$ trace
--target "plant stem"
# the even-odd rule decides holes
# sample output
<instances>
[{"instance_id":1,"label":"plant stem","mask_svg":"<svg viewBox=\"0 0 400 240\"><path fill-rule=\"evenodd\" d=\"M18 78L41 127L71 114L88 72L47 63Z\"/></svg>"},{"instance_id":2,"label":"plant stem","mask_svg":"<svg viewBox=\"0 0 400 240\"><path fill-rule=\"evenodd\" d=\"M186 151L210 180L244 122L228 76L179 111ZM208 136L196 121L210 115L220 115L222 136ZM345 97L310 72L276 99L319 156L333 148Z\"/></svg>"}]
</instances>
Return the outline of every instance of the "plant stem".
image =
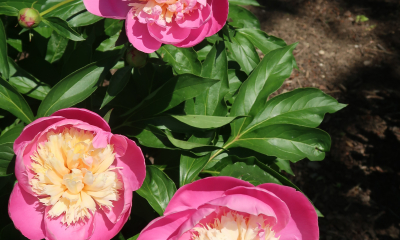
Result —
<instances>
[{"instance_id":1,"label":"plant stem","mask_svg":"<svg viewBox=\"0 0 400 240\"><path fill-rule=\"evenodd\" d=\"M62 2L55 5L44 11L40 13L40 16L42 16L52 11L61 6L73 1L76 1L74 0L66 0Z\"/></svg>"}]
</instances>

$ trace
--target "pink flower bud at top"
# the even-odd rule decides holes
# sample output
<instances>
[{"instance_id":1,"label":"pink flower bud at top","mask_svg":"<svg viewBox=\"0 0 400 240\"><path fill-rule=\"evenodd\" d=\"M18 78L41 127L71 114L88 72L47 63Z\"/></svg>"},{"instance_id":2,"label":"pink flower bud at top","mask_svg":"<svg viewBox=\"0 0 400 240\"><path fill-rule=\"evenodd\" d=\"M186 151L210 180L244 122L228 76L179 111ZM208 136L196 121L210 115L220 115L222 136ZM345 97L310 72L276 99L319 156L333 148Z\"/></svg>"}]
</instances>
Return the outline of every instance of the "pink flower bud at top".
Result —
<instances>
[{"instance_id":1,"label":"pink flower bud at top","mask_svg":"<svg viewBox=\"0 0 400 240\"><path fill-rule=\"evenodd\" d=\"M24 28L33 28L39 25L42 19L39 13L36 9L32 8L24 8L19 11L18 18L19 25Z\"/></svg>"},{"instance_id":2,"label":"pink flower bud at top","mask_svg":"<svg viewBox=\"0 0 400 240\"><path fill-rule=\"evenodd\" d=\"M145 66L147 61L148 55L149 54L140 51L133 47L127 50L125 58L127 63L131 66L138 68L141 68Z\"/></svg>"}]
</instances>

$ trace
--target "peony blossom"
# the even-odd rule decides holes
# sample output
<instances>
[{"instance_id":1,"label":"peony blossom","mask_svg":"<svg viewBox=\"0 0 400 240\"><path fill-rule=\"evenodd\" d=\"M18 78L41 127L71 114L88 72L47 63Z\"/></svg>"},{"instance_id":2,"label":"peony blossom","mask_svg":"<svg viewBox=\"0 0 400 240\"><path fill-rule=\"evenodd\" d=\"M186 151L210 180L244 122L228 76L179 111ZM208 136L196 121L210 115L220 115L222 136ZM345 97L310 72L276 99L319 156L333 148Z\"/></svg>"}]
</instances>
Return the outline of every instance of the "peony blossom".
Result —
<instances>
[{"instance_id":1,"label":"peony blossom","mask_svg":"<svg viewBox=\"0 0 400 240\"><path fill-rule=\"evenodd\" d=\"M167 44L171 44L178 47L191 47L201 42L204 38L212 35L216 33L225 25L229 10L228 0L83 0L88 11L95 15L108 18L121 19L126 19L125 25L128 38L132 45L139 50L147 53L151 53L159 49L162 43Z\"/></svg>"},{"instance_id":2,"label":"peony blossom","mask_svg":"<svg viewBox=\"0 0 400 240\"><path fill-rule=\"evenodd\" d=\"M171 200L166 209L163 216L152 221L140 234L138 240L245 240L319 240L319 235L317 214L308 199L301 193L290 187L269 183L260 185L256 187L249 183L241 180L229 177L210 177L186 185L179 189Z\"/></svg>"},{"instance_id":3,"label":"peony blossom","mask_svg":"<svg viewBox=\"0 0 400 240\"><path fill-rule=\"evenodd\" d=\"M84 109L68 108L56 112L49 117L40 118L25 127L21 134L14 143L14 151L16 155L15 174L18 181L11 194L9 202L9 214L16 228L20 230L24 236L30 239L37 240L45 238L51 240L110 239L118 233L129 217L132 203L132 192L141 187L145 177L145 163L141 149L132 141L124 136L112 134L109 126L105 120L95 113Z\"/></svg>"}]
</instances>

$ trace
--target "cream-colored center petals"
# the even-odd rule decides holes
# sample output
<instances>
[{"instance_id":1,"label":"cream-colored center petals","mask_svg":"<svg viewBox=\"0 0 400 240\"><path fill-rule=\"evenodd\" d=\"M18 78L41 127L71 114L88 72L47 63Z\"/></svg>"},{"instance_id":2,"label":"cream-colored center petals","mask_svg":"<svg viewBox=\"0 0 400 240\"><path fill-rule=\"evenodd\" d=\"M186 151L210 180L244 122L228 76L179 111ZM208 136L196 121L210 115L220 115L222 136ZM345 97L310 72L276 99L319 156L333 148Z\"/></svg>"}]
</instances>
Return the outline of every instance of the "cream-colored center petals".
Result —
<instances>
[{"instance_id":1,"label":"cream-colored center petals","mask_svg":"<svg viewBox=\"0 0 400 240\"><path fill-rule=\"evenodd\" d=\"M272 231L270 226L266 224L264 218L260 216L251 215L245 216L233 211L228 212L223 214L220 218L216 218L213 223L208 224L202 227L195 227L192 232L192 240L278 240L280 237L276 238L274 231Z\"/></svg>"},{"instance_id":2,"label":"cream-colored center petals","mask_svg":"<svg viewBox=\"0 0 400 240\"><path fill-rule=\"evenodd\" d=\"M31 157L32 161L31 168L35 175L30 181L31 186L33 191L38 195L40 202L47 206L52 206L48 213L48 217L53 218L57 217L65 213L61 219L61 222L69 225L85 218L90 218L97 208L113 208L113 202L119 199L119 191L123 186L122 181L116 171L116 168L109 168L114 161L115 157L112 145L108 144L105 148L94 148L93 145L94 134L90 132L73 128L66 128L61 132L52 132L47 133L47 142L40 143Z\"/></svg>"},{"instance_id":3,"label":"cream-colored center petals","mask_svg":"<svg viewBox=\"0 0 400 240\"><path fill-rule=\"evenodd\" d=\"M171 23L174 17L177 20L184 18L184 14L190 14L191 11L196 9L201 8L206 6L206 0L200 0L202 1L194 0L139 0L139 2L131 3L127 4L133 8L133 17L138 16L142 11L152 16L157 24L164 27L166 23ZM149 21L149 19L146 20Z\"/></svg>"}]
</instances>

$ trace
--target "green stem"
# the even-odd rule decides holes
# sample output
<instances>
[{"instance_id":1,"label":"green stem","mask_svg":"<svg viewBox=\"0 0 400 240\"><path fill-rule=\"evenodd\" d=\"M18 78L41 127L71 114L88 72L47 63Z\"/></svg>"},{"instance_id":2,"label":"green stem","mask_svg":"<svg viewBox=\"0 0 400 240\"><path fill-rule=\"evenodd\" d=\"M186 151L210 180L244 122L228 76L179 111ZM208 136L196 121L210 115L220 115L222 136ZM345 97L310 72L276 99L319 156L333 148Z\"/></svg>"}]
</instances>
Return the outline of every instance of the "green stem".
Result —
<instances>
[{"instance_id":1,"label":"green stem","mask_svg":"<svg viewBox=\"0 0 400 240\"><path fill-rule=\"evenodd\" d=\"M62 2L55 5L44 11L40 13L40 16L42 16L52 11L61 6L73 1L76 1L74 0L66 0Z\"/></svg>"}]
</instances>

